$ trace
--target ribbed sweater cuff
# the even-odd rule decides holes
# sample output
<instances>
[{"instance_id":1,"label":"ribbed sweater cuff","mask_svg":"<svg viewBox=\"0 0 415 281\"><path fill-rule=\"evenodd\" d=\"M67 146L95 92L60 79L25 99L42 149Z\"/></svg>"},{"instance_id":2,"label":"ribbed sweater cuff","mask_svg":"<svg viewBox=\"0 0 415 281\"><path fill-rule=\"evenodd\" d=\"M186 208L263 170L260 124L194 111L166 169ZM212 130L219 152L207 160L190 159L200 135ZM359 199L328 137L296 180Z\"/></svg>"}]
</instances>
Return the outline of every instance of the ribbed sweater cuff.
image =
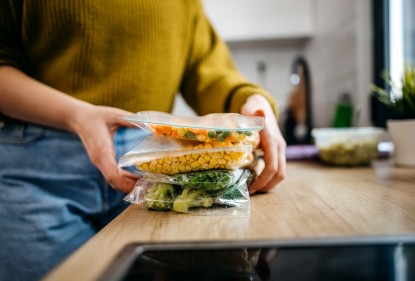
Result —
<instances>
[{"instance_id":1,"label":"ribbed sweater cuff","mask_svg":"<svg viewBox=\"0 0 415 281\"><path fill-rule=\"evenodd\" d=\"M232 94L229 105L229 112L240 112L240 111L242 107L245 103L248 97L254 94L259 94L266 98L270 104L272 108L277 119L278 119L279 113L278 107L275 101L271 96L270 94L259 88L254 86L244 86L238 89Z\"/></svg>"}]
</instances>

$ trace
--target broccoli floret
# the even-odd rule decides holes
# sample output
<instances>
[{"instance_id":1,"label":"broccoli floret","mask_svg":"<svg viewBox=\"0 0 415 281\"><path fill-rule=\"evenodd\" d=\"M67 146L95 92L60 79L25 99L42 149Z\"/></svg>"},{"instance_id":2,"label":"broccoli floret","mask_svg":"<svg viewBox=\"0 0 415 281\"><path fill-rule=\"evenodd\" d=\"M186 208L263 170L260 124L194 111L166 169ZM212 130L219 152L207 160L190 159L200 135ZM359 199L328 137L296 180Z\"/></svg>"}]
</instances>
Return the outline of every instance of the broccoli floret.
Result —
<instances>
[{"instance_id":1,"label":"broccoli floret","mask_svg":"<svg viewBox=\"0 0 415 281\"><path fill-rule=\"evenodd\" d=\"M146 198L146 208L153 210L171 210L173 206L173 201L178 195L175 188L172 184L164 183L157 183L147 191L145 198Z\"/></svg>"},{"instance_id":2,"label":"broccoli floret","mask_svg":"<svg viewBox=\"0 0 415 281\"><path fill-rule=\"evenodd\" d=\"M214 202L212 197L204 190L200 189L184 188L181 194L176 199L173 204L173 210L177 212L186 213L188 212L190 208L200 207L204 207L206 208L211 206Z\"/></svg>"},{"instance_id":3,"label":"broccoli floret","mask_svg":"<svg viewBox=\"0 0 415 281\"><path fill-rule=\"evenodd\" d=\"M243 176L239 179L237 183L230 187L225 190L220 195L216 197L215 202L217 204L230 206L234 206L240 204L238 202L247 200L248 196L248 192L247 188L249 185L252 179L253 175L249 170L245 170Z\"/></svg>"},{"instance_id":4,"label":"broccoli floret","mask_svg":"<svg viewBox=\"0 0 415 281\"><path fill-rule=\"evenodd\" d=\"M220 195L221 200L222 199L229 200L237 200L243 198L243 195L240 190L238 186L236 185L230 188L226 191Z\"/></svg>"},{"instance_id":5,"label":"broccoli floret","mask_svg":"<svg viewBox=\"0 0 415 281\"><path fill-rule=\"evenodd\" d=\"M223 189L231 184L233 180L233 175L228 171L208 171L210 172L205 172L182 174L178 175L175 177L184 188L199 188L210 191L214 191L218 190Z\"/></svg>"}]
</instances>

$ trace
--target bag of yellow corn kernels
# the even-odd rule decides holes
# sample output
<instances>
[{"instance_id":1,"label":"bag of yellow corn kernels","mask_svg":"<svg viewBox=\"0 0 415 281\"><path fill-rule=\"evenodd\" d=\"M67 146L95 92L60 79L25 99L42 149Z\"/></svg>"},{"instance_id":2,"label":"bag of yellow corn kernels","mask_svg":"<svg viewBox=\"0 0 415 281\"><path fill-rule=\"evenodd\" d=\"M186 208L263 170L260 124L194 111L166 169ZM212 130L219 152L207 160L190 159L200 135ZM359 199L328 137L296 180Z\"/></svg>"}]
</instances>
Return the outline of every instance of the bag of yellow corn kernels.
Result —
<instances>
[{"instance_id":1,"label":"bag of yellow corn kernels","mask_svg":"<svg viewBox=\"0 0 415 281\"><path fill-rule=\"evenodd\" d=\"M119 159L118 166L123 167L134 166L139 170L158 174L173 175L181 173L219 169L237 169L249 165L253 160L252 145L240 143L207 143L166 138L150 135Z\"/></svg>"},{"instance_id":2,"label":"bag of yellow corn kernels","mask_svg":"<svg viewBox=\"0 0 415 281\"><path fill-rule=\"evenodd\" d=\"M264 128L264 117L258 116L245 116L235 113L217 113L200 116L182 116L174 115L162 112L150 111L142 111L130 116L124 117L124 119L132 123L146 131L156 135L165 137L189 140L194 140L204 142L241 142L255 144L259 142L259 136L258 132Z\"/></svg>"},{"instance_id":3,"label":"bag of yellow corn kernels","mask_svg":"<svg viewBox=\"0 0 415 281\"><path fill-rule=\"evenodd\" d=\"M249 216L250 212L250 200L248 187L253 175L251 171L246 169L239 169L237 175L235 182L225 188L220 190L216 190L187 187L170 183L152 181L148 181L144 178L139 179L134 188L124 199L124 201L135 204L140 204L144 203L147 209L155 211L167 211L171 210L180 213L185 213L197 215L212 215Z\"/></svg>"}]
</instances>

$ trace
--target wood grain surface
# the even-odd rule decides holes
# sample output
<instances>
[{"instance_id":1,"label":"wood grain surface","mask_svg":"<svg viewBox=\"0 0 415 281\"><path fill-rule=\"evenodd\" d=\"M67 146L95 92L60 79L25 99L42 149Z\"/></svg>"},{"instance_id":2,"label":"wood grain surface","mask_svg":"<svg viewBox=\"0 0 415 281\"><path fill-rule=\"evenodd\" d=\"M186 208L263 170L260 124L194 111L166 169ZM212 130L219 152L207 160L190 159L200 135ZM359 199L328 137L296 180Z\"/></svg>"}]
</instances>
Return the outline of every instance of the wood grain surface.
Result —
<instances>
[{"instance_id":1,"label":"wood grain surface","mask_svg":"<svg viewBox=\"0 0 415 281\"><path fill-rule=\"evenodd\" d=\"M373 163L371 167L348 168L330 167L311 161L288 163L287 176L284 182L267 194L259 194L251 197L251 216L242 218L228 217L213 217L179 214L172 212L149 212L142 206L132 205L118 217L47 276L45 280L97 280L120 250L126 245L132 242L209 241L271 240L355 237L387 236L404 235L415 236L415 169L396 167L388 160L382 160Z\"/></svg>"}]
</instances>

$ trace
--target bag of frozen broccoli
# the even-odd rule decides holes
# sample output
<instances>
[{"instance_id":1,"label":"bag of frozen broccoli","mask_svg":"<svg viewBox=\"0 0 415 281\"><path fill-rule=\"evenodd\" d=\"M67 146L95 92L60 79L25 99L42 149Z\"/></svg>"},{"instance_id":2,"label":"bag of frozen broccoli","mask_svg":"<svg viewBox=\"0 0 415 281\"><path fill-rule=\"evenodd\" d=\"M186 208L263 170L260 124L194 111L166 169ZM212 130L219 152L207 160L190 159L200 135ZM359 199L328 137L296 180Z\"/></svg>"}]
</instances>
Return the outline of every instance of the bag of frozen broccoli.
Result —
<instances>
[{"instance_id":1,"label":"bag of frozen broccoli","mask_svg":"<svg viewBox=\"0 0 415 281\"><path fill-rule=\"evenodd\" d=\"M249 216L250 212L250 203L248 187L252 177L252 173L248 170L243 169L234 183L220 190L215 190L189 187L185 187L181 185L175 185L171 183L147 181L143 178L139 179L134 188L124 199L125 201L136 204L144 203L147 209L158 211L166 211L170 210L181 213L185 213L199 215L219 215L242 216Z\"/></svg>"},{"instance_id":2,"label":"bag of frozen broccoli","mask_svg":"<svg viewBox=\"0 0 415 281\"><path fill-rule=\"evenodd\" d=\"M202 116L181 116L155 111L142 111L130 116L124 117L124 119L147 131L156 135L171 138L190 140L194 140L204 142L243 142L253 144L258 142L259 137L258 132L264 128L264 117L258 116L245 116L235 113L215 113Z\"/></svg>"},{"instance_id":3,"label":"bag of frozen broccoli","mask_svg":"<svg viewBox=\"0 0 415 281\"><path fill-rule=\"evenodd\" d=\"M139 171L138 173L141 177L141 181L153 182L157 182L168 183L181 186L183 188L187 187L204 189L210 191L219 191L224 189L234 184L240 177L243 172L243 169L237 169L235 170L214 170L184 173L169 176L161 174L156 174L143 171Z\"/></svg>"},{"instance_id":4,"label":"bag of frozen broccoli","mask_svg":"<svg viewBox=\"0 0 415 281\"><path fill-rule=\"evenodd\" d=\"M238 169L250 164L253 160L252 145L237 143L205 143L175 139L162 138L152 135L150 135L119 159L118 166L121 167L134 166L139 170L158 174L173 175L182 173L209 170L224 169Z\"/></svg>"}]
</instances>

